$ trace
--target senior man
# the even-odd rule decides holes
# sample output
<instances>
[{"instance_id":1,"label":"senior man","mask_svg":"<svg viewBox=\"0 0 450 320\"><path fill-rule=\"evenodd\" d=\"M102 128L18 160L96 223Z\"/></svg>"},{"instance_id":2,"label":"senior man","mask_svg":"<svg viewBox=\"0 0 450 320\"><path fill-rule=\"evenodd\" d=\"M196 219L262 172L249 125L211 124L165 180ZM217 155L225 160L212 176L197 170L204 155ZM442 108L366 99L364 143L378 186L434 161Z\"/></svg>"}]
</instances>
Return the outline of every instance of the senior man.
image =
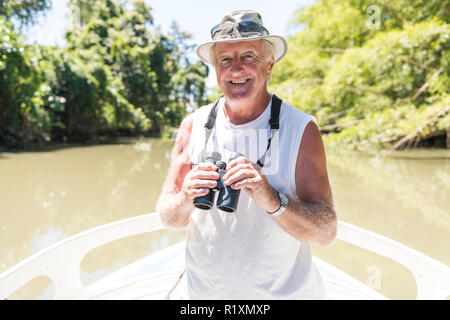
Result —
<instances>
[{"instance_id":1,"label":"senior man","mask_svg":"<svg viewBox=\"0 0 450 320\"><path fill-rule=\"evenodd\" d=\"M212 104L201 107L182 121L173 151L173 161L157 205L157 211L166 226L174 228L190 227L186 250L186 280L188 296L192 299L321 299L326 296L322 279L312 261L311 242L325 247L335 239L337 222L328 177L323 143L314 118L284 102L267 90L267 83L275 63L286 54L287 44L284 38L270 34L263 25L260 14L249 9L229 13L211 31L212 41L197 47L197 55L204 61L214 66L222 96ZM216 164L205 161L205 155L211 152L219 153L228 165L222 181L235 190L241 190L236 212L221 211L215 206L205 211L193 206L194 199L208 194L217 184L219 179ZM237 151L240 157L231 156Z\"/></svg>"}]
</instances>

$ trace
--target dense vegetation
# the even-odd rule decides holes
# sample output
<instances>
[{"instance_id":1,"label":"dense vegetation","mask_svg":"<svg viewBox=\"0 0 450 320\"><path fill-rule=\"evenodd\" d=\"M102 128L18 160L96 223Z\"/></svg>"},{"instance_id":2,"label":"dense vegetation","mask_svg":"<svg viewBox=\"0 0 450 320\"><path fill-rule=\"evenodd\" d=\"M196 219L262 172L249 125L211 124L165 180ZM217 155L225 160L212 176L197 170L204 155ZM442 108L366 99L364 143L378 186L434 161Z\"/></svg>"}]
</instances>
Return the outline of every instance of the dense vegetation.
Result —
<instances>
[{"instance_id":1,"label":"dense vegetation","mask_svg":"<svg viewBox=\"0 0 450 320\"><path fill-rule=\"evenodd\" d=\"M289 53L276 67L270 84L272 89L297 107L316 116L323 132L325 141L329 146L346 147L366 151L399 149L407 147L436 145L450 148L450 67L450 28L448 24L450 17L450 1L442 0L319 0L313 6L296 10L291 23L292 28L304 27L289 39Z\"/></svg>"},{"instance_id":2,"label":"dense vegetation","mask_svg":"<svg viewBox=\"0 0 450 320\"><path fill-rule=\"evenodd\" d=\"M0 147L19 148L63 141L76 142L97 141L101 136L160 134L165 128L177 126L187 111L207 102L205 81L208 71L207 65L187 59L193 47L186 44L189 36L180 31L176 24L167 36L157 29L149 6L142 0L69 0L73 19L67 27L65 47L48 47L36 45L26 45L17 25L26 26L35 21L35 16L49 8L52 0L2 0L0 4ZM275 68L269 87L285 100L317 118L326 143L330 146L347 147L363 151L390 150L419 146L436 146L450 148L450 49L450 0L318 0L314 5L297 10L291 19L291 30L297 30L289 39L289 52Z\"/></svg>"},{"instance_id":3,"label":"dense vegetation","mask_svg":"<svg viewBox=\"0 0 450 320\"><path fill-rule=\"evenodd\" d=\"M50 0L28 1L0 1L0 145L9 148L21 148L42 145L49 142L78 142L97 141L102 136L149 134L159 134L165 127L178 125L186 113L186 106L197 107L205 102L205 78L208 72L207 66L200 62L192 62L186 55L193 48L185 43L190 36L184 33L174 24L170 34L164 35L155 27L150 7L140 0L127 1L111 0L70 0L69 4L73 12L71 24L67 26L65 47L48 47L37 45L25 45L24 40L10 20L18 21L21 26L32 23L39 12L48 8L51 4Z\"/></svg>"}]
</instances>

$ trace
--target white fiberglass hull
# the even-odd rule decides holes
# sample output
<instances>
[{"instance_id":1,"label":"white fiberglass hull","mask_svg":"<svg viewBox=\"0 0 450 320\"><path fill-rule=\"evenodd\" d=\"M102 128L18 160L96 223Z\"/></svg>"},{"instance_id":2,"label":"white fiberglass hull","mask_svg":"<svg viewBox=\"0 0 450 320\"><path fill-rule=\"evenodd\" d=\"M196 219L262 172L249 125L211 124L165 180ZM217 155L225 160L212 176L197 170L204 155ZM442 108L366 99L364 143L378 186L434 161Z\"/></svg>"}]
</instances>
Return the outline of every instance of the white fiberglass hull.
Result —
<instances>
[{"instance_id":1,"label":"white fiberglass hull","mask_svg":"<svg viewBox=\"0 0 450 320\"><path fill-rule=\"evenodd\" d=\"M159 251L133 263L87 286L82 285L80 278L80 263L87 253L94 249L112 241L143 233L161 230L163 227L157 214L151 213L115 222L88 230L61 241L44 249L11 268L0 274L0 300L6 299L16 290L32 279L42 275L51 279L55 288L54 299L186 299L185 278L179 276L183 274L185 241ZM417 286L417 299L446 299L450 294L450 267L430 258L415 250L392 240L352 225L339 221L337 239L347 242L396 261L409 269L414 276ZM313 256L314 262L323 278L329 299L386 299L384 296L335 267Z\"/></svg>"}]
</instances>

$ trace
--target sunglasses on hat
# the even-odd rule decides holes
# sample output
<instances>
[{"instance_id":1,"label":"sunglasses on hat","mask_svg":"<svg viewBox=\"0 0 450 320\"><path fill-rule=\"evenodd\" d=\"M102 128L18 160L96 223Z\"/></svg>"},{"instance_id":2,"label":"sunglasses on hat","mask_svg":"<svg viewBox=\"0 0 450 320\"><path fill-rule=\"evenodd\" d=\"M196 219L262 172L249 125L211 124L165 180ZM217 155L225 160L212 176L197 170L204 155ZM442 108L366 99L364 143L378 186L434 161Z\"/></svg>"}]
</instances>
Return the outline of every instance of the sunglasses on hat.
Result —
<instances>
[{"instance_id":1,"label":"sunglasses on hat","mask_svg":"<svg viewBox=\"0 0 450 320\"><path fill-rule=\"evenodd\" d=\"M218 40L223 39L230 38L234 30L238 31L240 35L244 36L248 36L254 34L260 36L264 36L269 35L268 30L262 26L262 25L252 21L245 21L238 23L221 23L215 26L211 30L211 36L213 40Z\"/></svg>"}]
</instances>

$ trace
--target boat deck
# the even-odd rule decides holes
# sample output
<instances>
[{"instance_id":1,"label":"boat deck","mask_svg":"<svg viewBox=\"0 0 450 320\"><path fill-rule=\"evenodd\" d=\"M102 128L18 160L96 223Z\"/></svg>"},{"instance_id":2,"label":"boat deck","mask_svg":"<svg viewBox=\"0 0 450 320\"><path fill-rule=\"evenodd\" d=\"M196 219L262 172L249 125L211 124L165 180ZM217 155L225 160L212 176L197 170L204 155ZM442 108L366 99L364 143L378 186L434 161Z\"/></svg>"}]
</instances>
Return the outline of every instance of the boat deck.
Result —
<instances>
[{"instance_id":1,"label":"boat deck","mask_svg":"<svg viewBox=\"0 0 450 320\"><path fill-rule=\"evenodd\" d=\"M55 290L54 299L187 299L185 277L180 277L184 270L184 259L185 241L152 254L129 265L87 286L82 285L80 278L80 263L88 252L109 242L135 235L164 229L156 212L114 222L85 231L63 240L36 253L15 266L0 274L0 299L2 300L29 281L41 275L46 276L52 280ZM414 276L417 286L417 299L447 299L450 294L450 268L443 264L415 250L393 240L339 220L337 239L344 241L393 260L408 268ZM387 299L383 295L330 264L313 256L313 261L321 274L324 281L329 299L358 299Z\"/></svg>"},{"instance_id":2,"label":"boat deck","mask_svg":"<svg viewBox=\"0 0 450 320\"><path fill-rule=\"evenodd\" d=\"M186 288L186 278L184 275L184 259L185 241L180 243L137 261L129 266L97 282L95 289L102 293L92 298L95 299L188 299ZM359 300L370 299L387 299L384 296L326 262L313 256L313 261L321 274L325 284L328 299L346 300L351 299Z\"/></svg>"}]
</instances>

